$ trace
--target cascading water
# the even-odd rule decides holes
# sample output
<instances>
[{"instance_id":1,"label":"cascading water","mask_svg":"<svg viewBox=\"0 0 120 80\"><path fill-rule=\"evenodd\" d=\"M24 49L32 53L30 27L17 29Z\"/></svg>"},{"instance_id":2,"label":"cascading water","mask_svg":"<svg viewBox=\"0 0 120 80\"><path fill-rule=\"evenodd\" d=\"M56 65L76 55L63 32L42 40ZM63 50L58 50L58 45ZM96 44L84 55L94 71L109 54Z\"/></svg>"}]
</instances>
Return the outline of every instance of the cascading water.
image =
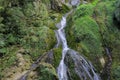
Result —
<instances>
[{"instance_id":1,"label":"cascading water","mask_svg":"<svg viewBox=\"0 0 120 80\"><path fill-rule=\"evenodd\" d=\"M66 16L63 16L61 20L61 21L55 26L59 29L55 31L57 39L57 42L56 47L58 47L61 43L62 45L62 49L63 47L62 54L62 58L58 67L58 70L57 71L59 80L68 80L67 69L67 67L64 60L65 60L66 54L69 54L72 58L76 67L75 68L76 73L79 77L81 80L100 80L99 76L98 76L96 72L95 74L94 68L90 62L88 61L83 57L75 51L71 49L69 49L67 43L65 35L64 29L66 26L66 19L68 15L72 12L72 10L68 13L64 15Z\"/></svg>"},{"instance_id":2,"label":"cascading water","mask_svg":"<svg viewBox=\"0 0 120 80\"><path fill-rule=\"evenodd\" d=\"M60 80L68 80L68 78L67 78L67 69L66 69L66 66L64 62L64 58L65 58L65 56L68 50L69 50L68 46L67 46L67 41L66 42L65 33L64 33L64 27L66 26L66 17L62 17L62 19L60 23L62 25L58 27L60 29L56 30L56 33L57 33L57 40L58 40L58 43L57 46L58 46L58 44L60 44L60 41L62 42L63 50L62 50L62 58L61 60L58 68L58 75ZM58 37L59 37L59 38ZM60 40L59 40L60 39Z\"/></svg>"}]
</instances>

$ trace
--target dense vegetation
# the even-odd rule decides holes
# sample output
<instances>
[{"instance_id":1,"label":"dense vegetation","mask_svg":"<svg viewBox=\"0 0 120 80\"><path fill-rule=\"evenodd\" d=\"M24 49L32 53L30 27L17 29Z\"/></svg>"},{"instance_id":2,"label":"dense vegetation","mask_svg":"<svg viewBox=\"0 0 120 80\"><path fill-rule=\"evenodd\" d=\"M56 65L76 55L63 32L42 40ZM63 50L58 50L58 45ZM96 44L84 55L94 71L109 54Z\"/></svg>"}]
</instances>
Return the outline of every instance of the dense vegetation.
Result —
<instances>
[{"instance_id":1,"label":"dense vegetation","mask_svg":"<svg viewBox=\"0 0 120 80\"><path fill-rule=\"evenodd\" d=\"M57 80L57 75L55 71L59 63L61 56L61 47L59 48L54 48L55 45L57 41L55 37L54 29L55 31L56 29L55 25L60 21L62 15L70 10L72 7L67 4L63 3L65 4L58 2L61 0L5 0L0 0L0 79L3 80L14 80L17 74L21 75L23 74L25 70L29 69L31 64L40 56L53 49L52 51L54 54L53 58L51 63L45 63L46 60L42 59L44 60L40 63L39 69L38 67L33 74L32 73L28 80ZM90 60L93 64L97 70L96 71L100 73L101 76L103 74L102 73L108 60L105 48L108 47L112 56L111 76L112 80L120 80L120 61L120 50L119 52L120 46L120 0L86 0L88 4L83 4L81 3L74 12L69 17L68 15L67 23L66 32L68 44L70 47L76 50L82 54L86 56L86 58ZM103 80L107 80L105 75L104 77L102 77ZM21 74L18 74L18 72L21 72ZM6 72L10 72L8 73L6 75ZM103 59L102 63L101 59ZM68 2L68 0L65 1ZM34 75L37 74L36 76Z\"/></svg>"}]
</instances>

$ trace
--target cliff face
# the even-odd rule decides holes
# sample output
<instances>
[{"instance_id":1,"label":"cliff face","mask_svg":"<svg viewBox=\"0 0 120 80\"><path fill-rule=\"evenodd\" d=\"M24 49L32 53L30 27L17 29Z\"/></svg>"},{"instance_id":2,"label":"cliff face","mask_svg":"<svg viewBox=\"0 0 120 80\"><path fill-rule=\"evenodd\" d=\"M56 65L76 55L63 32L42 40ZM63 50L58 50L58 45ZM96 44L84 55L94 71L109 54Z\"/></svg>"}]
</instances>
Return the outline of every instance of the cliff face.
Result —
<instances>
[{"instance_id":1,"label":"cliff face","mask_svg":"<svg viewBox=\"0 0 120 80\"><path fill-rule=\"evenodd\" d=\"M35 0L37 1L31 0L0 0L0 64L0 79L3 80L15 80L23 75L30 69L30 65L39 59L37 58L41 59L37 62L37 68L36 68L30 72L28 76L28 80L58 80L57 73L56 75L56 70L59 64L61 57L61 51L62 51L61 47L59 48L54 48L55 45L57 41L55 35L54 30L56 30L56 26L55 26L60 20L63 14L67 13L69 11L73 8L77 8L76 9L73 13L69 15L67 19L66 34L68 45L82 54L89 60L90 60L95 67L97 72L100 73L102 80L107 80L110 76L111 80L119 80L120 78L120 53L119 55L120 51L119 52L120 46L120 26L119 28L120 20L120 1L118 0L86 0L88 1L81 0L79 6L75 7L76 6L69 6L72 1L72 0L58 0ZM76 75L72 77L75 80L77 79ZM6 75L6 72L10 72L8 73Z\"/></svg>"}]
</instances>

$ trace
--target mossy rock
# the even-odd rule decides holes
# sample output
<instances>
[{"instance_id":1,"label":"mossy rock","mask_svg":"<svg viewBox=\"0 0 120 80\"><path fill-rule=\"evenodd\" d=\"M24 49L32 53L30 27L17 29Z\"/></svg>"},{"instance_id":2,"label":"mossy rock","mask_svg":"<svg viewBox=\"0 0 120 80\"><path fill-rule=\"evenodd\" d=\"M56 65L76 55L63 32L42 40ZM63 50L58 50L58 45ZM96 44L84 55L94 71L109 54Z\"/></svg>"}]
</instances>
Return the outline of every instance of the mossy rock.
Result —
<instances>
[{"instance_id":1,"label":"mossy rock","mask_svg":"<svg viewBox=\"0 0 120 80\"><path fill-rule=\"evenodd\" d=\"M54 60L53 65L56 69L58 67L62 56L62 49L60 48L55 48L53 49L54 55Z\"/></svg>"},{"instance_id":2,"label":"mossy rock","mask_svg":"<svg viewBox=\"0 0 120 80\"><path fill-rule=\"evenodd\" d=\"M46 63L42 63L41 62L40 67L37 68L38 76L38 80L58 80L58 78L55 68L50 64Z\"/></svg>"},{"instance_id":3,"label":"mossy rock","mask_svg":"<svg viewBox=\"0 0 120 80\"><path fill-rule=\"evenodd\" d=\"M76 80L80 79L78 75L75 73L77 73L75 67L76 66L74 61L71 55L70 56L70 51L72 50L69 50L66 55L65 60L64 60L67 67L69 78L71 80Z\"/></svg>"}]
</instances>

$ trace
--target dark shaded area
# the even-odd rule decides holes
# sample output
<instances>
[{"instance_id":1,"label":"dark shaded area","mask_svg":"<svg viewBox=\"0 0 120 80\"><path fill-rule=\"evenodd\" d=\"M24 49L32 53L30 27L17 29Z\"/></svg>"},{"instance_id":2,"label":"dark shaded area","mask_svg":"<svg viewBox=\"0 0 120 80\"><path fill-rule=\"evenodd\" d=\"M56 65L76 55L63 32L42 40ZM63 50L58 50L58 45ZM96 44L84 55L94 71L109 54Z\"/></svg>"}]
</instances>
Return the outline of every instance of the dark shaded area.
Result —
<instances>
[{"instance_id":1,"label":"dark shaded area","mask_svg":"<svg viewBox=\"0 0 120 80\"><path fill-rule=\"evenodd\" d=\"M120 20L119 22L115 16L115 14L114 12L113 18L113 22L118 29L120 30Z\"/></svg>"}]
</instances>

